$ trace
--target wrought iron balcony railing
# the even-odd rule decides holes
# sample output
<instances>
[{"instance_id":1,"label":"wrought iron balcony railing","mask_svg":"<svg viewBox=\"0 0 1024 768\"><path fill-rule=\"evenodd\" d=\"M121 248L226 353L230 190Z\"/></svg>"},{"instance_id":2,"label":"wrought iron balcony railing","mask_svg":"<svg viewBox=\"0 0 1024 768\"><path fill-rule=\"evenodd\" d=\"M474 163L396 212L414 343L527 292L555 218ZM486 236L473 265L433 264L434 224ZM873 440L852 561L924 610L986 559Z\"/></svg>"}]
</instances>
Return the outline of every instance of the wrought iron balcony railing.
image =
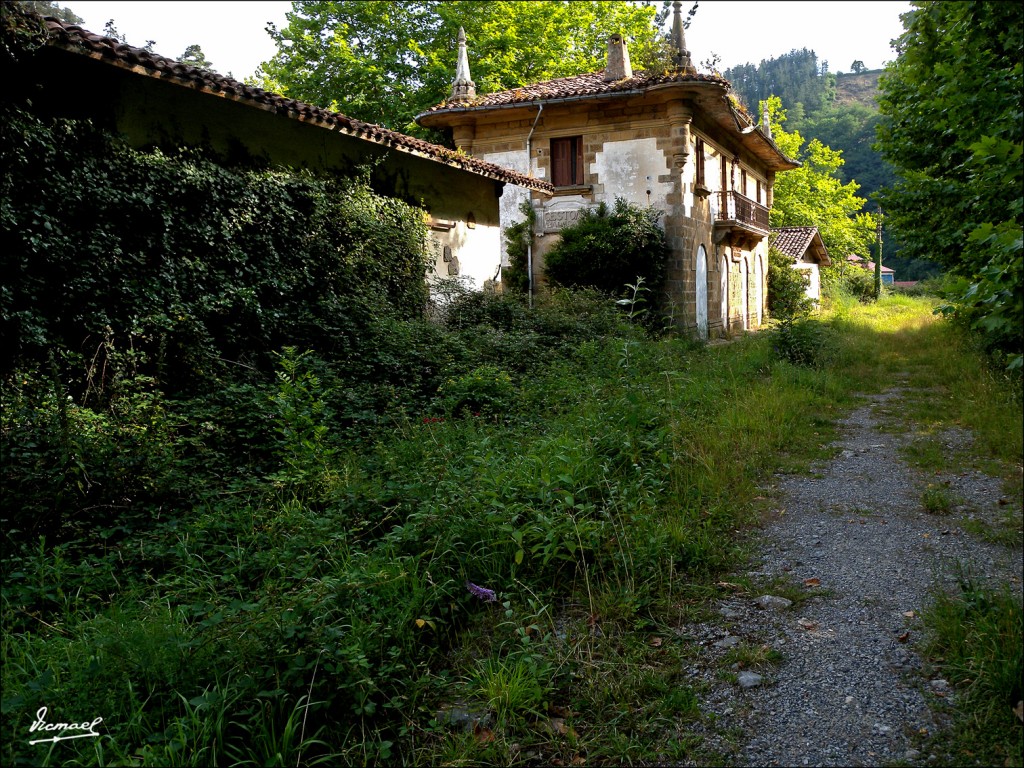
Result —
<instances>
[{"instance_id":1,"label":"wrought iron balcony railing","mask_svg":"<svg viewBox=\"0 0 1024 768\"><path fill-rule=\"evenodd\" d=\"M769 212L768 208L734 191L720 192L720 205L715 220L719 222L735 222L767 233L770 229L769 224Z\"/></svg>"}]
</instances>

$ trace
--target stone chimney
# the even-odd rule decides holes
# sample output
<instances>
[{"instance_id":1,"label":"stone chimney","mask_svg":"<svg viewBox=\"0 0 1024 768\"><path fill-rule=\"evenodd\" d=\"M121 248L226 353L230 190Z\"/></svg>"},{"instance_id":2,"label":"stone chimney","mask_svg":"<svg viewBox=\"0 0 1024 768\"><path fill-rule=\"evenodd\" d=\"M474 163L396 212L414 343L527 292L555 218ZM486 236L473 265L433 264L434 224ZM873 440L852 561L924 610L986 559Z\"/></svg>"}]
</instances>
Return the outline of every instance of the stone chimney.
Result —
<instances>
[{"instance_id":1,"label":"stone chimney","mask_svg":"<svg viewBox=\"0 0 1024 768\"><path fill-rule=\"evenodd\" d=\"M632 71L628 49L626 43L621 34L615 33L609 37L608 44L607 62L604 74L604 81L611 82L632 77Z\"/></svg>"},{"instance_id":2,"label":"stone chimney","mask_svg":"<svg viewBox=\"0 0 1024 768\"><path fill-rule=\"evenodd\" d=\"M475 84L471 79L466 46L466 36L464 30L461 26L458 33L458 55L456 72L451 92L450 101L465 101L473 99L476 95Z\"/></svg>"},{"instance_id":3,"label":"stone chimney","mask_svg":"<svg viewBox=\"0 0 1024 768\"><path fill-rule=\"evenodd\" d=\"M673 25L669 41L674 49L674 60L675 68L689 74L695 74L696 70L691 61L690 53L686 46L681 9L682 3L678 0L674 0L673 5Z\"/></svg>"}]
</instances>

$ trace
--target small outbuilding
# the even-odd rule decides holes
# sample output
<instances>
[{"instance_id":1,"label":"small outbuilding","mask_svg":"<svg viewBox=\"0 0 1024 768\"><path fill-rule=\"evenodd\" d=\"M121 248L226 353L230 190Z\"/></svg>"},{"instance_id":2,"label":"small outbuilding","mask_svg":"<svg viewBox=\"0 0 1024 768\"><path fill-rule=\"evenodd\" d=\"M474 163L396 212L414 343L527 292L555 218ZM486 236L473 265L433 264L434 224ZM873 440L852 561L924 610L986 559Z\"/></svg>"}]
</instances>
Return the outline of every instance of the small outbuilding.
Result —
<instances>
[{"instance_id":1,"label":"small outbuilding","mask_svg":"<svg viewBox=\"0 0 1024 768\"><path fill-rule=\"evenodd\" d=\"M373 124L250 86L208 70L200 69L50 17L26 14L27 23L38 25L43 45L16 62L9 77L26 89L36 111L54 116L90 119L97 125L122 136L134 147L206 147L226 161L350 175L366 168L374 191L423 207L437 252L436 277L458 276L478 290L497 277L501 257L500 202L506 185L516 185L542 197L552 193L551 183Z\"/></svg>"},{"instance_id":2,"label":"small outbuilding","mask_svg":"<svg viewBox=\"0 0 1024 768\"><path fill-rule=\"evenodd\" d=\"M808 277L807 296L816 302L820 301L821 295L820 267L831 265L831 261L817 227L783 227L771 229L770 245L789 258L793 268L803 273Z\"/></svg>"}]
</instances>

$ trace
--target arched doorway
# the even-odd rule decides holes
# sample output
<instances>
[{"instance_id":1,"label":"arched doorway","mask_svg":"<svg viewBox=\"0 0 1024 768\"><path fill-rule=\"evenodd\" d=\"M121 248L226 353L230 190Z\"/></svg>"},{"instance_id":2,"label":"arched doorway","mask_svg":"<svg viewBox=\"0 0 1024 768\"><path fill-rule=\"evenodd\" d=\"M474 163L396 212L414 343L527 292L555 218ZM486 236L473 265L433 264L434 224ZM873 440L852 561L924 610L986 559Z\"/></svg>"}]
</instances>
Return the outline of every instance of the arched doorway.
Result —
<instances>
[{"instance_id":1,"label":"arched doorway","mask_svg":"<svg viewBox=\"0 0 1024 768\"><path fill-rule=\"evenodd\" d=\"M723 255L721 259L720 269L721 293L721 301L720 314L723 331L729 331L729 299L728 295L729 289L729 268L727 256Z\"/></svg>"},{"instance_id":2,"label":"arched doorway","mask_svg":"<svg viewBox=\"0 0 1024 768\"><path fill-rule=\"evenodd\" d=\"M742 260L741 285L742 292L741 297L742 325L744 330L748 330L750 314L749 307L749 264L748 259L745 255Z\"/></svg>"},{"instance_id":3,"label":"arched doorway","mask_svg":"<svg viewBox=\"0 0 1024 768\"><path fill-rule=\"evenodd\" d=\"M763 320L763 313L765 301L763 258L761 254L758 254L756 261L756 306L757 324L760 328Z\"/></svg>"},{"instance_id":4,"label":"arched doorway","mask_svg":"<svg viewBox=\"0 0 1024 768\"><path fill-rule=\"evenodd\" d=\"M698 248L696 262L696 320L699 339L705 340L708 338L708 303L707 256L705 247L702 243Z\"/></svg>"}]
</instances>

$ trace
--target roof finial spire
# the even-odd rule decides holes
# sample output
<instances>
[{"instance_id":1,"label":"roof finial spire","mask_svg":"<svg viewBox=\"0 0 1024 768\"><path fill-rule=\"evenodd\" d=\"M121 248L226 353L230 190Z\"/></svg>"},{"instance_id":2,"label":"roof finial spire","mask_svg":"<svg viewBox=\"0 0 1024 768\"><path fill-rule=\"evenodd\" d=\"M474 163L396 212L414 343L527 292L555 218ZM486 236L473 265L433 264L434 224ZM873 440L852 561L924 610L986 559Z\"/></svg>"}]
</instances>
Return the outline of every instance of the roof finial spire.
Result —
<instances>
[{"instance_id":1,"label":"roof finial spire","mask_svg":"<svg viewBox=\"0 0 1024 768\"><path fill-rule=\"evenodd\" d=\"M682 2L675 0L673 4L673 23L670 41L675 51L674 56L675 68L690 73L695 72L685 40L684 27L681 11Z\"/></svg>"},{"instance_id":2,"label":"roof finial spire","mask_svg":"<svg viewBox=\"0 0 1024 768\"><path fill-rule=\"evenodd\" d=\"M460 26L458 34L458 55L456 72L451 93L451 101L463 101L472 99L476 96L475 83L471 80L467 52L465 30Z\"/></svg>"}]
</instances>

